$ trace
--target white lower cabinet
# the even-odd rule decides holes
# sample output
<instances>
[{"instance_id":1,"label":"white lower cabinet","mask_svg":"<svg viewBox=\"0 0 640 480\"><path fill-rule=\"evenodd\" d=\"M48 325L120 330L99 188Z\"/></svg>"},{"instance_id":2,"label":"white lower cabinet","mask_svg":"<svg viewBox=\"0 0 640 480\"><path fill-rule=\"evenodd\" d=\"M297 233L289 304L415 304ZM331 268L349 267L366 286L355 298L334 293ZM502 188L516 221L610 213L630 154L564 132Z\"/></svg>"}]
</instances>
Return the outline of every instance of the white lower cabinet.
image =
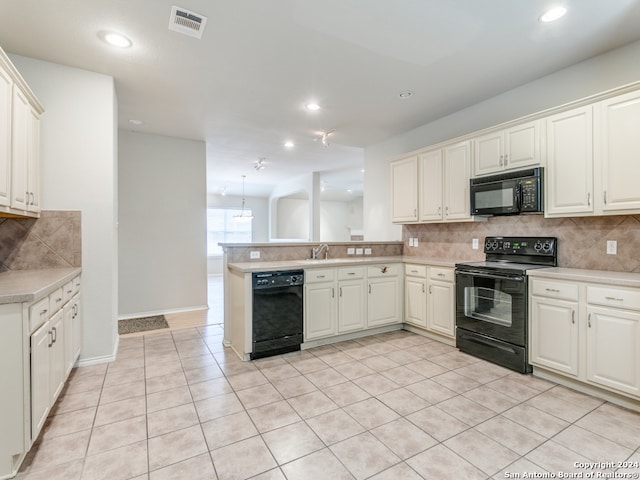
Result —
<instances>
[{"instance_id":1,"label":"white lower cabinet","mask_svg":"<svg viewBox=\"0 0 640 480\"><path fill-rule=\"evenodd\" d=\"M366 290L363 267L347 267L338 269L338 333L346 333L364 329L366 324L366 313L367 309L366 300Z\"/></svg>"},{"instance_id":2,"label":"white lower cabinet","mask_svg":"<svg viewBox=\"0 0 640 480\"><path fill-rule=\"evenodd\" d=\"M313 340L330 336L335 335L337 331L337 321L336 284L335 269L305 270L304 301L304 340Z\"/></svg>"},{"instance_id":3,"label":"white lower cabinet","mask_svg":"<svg viewBox=\"0 0 640 480\"><path fill-rule=\"evenodd\" d=\"M407 324L423 328L428 332L436 334L439 338L443 336L451 340L455 340L455 274L453 268L408 264L405 267L405 315L404 320Z\"/></svg>"},{"instance_id":4,"label":"white lower cabinet","mask_svg":"<svg viewBox=\"0 0 640 480\"><path fill-rule=\"evenodd\" d=\"M362 267L358 266L352 267L305 269L304 306L304 341L311 341L364 330L375 327L401 323L402 319L402 272L399 264ZM371 278L367 275L373 267Z\"/></svg>"},{"instance_id":5,"label":"white lower cabinet","mask_svg":"<svg viewBox=\"0 0 640 480\"><path fill-rule=\"evenodd\" d=\"M435 333L451 338L455 338L455 274L453 268L429 267L428 294L427 329Z\"/></svg>"},{"instance_id":6,"label":"white lower cabinet","mask_svg":"<svg viewBox=\"0 0 640 480\"><path fill-rule=\"evenodd\" d=\"M401 264L393 264L389 265L376 265L367 267L368 290L367 313L367 328L376 327L394 324L402 322L402 312L403 306L402 297L402 275Z\"/></svg>"},{"instance_id":7,"label":"white lower cabinet","mask_svg":"<svg viewBox=\"0 0 640 480\"><path fill-rule=\"evenodd\" d=\"M640 313L631 311L589 306L587 310L587 349L588 353L586 375L589 381L599 385L634 395L640 397Z\"/></svg>"},{"instance_id":8,"label":"white lower cabinet","mask_svg":"<svg viewBox=\"0 0 640 480\"><path fill-rule=\"evenodd\" d=\"M640 289L583 282L566 281L543 278L530 278L530 363L535 366L618 394L640 398Z\"/></svg>"},{"instance_id":9,"label":"white lower cabinet","mask_svg":"<svg viewBox=\"0 0 640 480\"><path fill-rule=\"evenodd\" d=\"M427 292L426 266L409 264L405 268L405 322L423 328L427 327Z\"/></svg>"},{"instance_id":10,"label":"white lower cabinet","mask_svg":"<svg viewBox=\"0 0 640 480\"><path fill-rule=\"evenodd\" d=\"M17 472L28 451L36 440L56 400L63 388L69 372L67 354L68 324L66 312L76 312L76 316L70 316L73 334L75 328L76 336L81 330L80 293L80 276L73 280L75 297L66 306L62 287L54 288L48 295L31 302L0 304L0 319L3 323L3 331L0 337L0 376L3 390L0 396L0 409L4 412L0 416L0 478L12 478ZM80 336L74 345L76 360L80 349Z\"/></svg>"}]
</instances>

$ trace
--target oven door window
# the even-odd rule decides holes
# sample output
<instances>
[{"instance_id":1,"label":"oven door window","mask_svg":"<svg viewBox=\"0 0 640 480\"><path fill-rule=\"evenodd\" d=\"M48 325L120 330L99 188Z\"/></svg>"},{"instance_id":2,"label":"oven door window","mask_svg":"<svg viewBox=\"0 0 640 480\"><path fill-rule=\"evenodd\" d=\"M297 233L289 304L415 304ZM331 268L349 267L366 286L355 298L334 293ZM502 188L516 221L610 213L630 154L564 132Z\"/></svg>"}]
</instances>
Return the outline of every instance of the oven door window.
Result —
<instances>
[{"instance_id":1,"label":"oven door window","mask_svg":"<svg viewBox=\"0 0 640 480\"><path fill-rule=\"evenodd\" d=\"M459 273L456 276L456 323L458 327L518 345L526 345L527 291L525 281L491 275Z\"/></svg>"},{"instance_id":2,"label":"oven door window","mask_svg":"<svg viewBox=\"0 0 640 480\"><path fill-rule=\"evenodd\" d=\"M467 286L464 292L464 316L506 327L511 327L513 322L512 295L502 291L482 286Z\"/></svg>"}]
</instances>

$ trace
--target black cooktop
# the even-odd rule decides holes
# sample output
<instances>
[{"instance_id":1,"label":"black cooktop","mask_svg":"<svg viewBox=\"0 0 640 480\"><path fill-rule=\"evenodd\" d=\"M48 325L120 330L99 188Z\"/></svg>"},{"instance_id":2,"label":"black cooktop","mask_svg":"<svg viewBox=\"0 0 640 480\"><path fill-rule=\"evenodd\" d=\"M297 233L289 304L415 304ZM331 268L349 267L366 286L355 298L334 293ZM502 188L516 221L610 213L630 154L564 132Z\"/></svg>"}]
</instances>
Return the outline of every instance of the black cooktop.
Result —
<instances>
[{"instance_id":1,"label":"black cooktop","mask_svg":"<svg viewBox=\"0 0 640 480\"><path fill-rule=\"evenodd\" d=\"M526 275L526 270L557 266L557 238L553 237L485 237L484 250L487 260L478 262L467 262L456 264L456 269L467 271L479 270L485 272L504 273Z\"/></svg>"}]
</instances>

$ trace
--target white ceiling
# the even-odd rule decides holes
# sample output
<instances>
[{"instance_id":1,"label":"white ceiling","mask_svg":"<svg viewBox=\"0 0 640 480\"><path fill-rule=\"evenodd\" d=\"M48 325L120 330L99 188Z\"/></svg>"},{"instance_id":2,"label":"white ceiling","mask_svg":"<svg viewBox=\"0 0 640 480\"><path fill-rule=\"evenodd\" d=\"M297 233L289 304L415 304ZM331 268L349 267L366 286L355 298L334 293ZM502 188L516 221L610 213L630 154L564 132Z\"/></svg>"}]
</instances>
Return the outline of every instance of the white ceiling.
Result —
<instances>
[{"instance_id":1,"label":"white ceiling","mask_svg":"<svg viewBox=\"0 0 640 480\"><path fill-rule=\"evenodd\" d=\"M9 52L111 75L116 79L120 128L206 141L209 191L241 194L241 175L246 175L246 195L266 195L281 181L317 170L332 190L347 189L362 191L363 148L610 49L640 39L640 0L225 0L0 0L0 46ZM201 41L169 30L169 16L173 4L209 17ZM134 44L127 50L110 48L99 39L98 32L111 30L126 34ZM536 19L555 2L567 6L569 13L555 24L542 24ZM335 128L327 148L313 138ZM316 113L306 111L304 105L312 99L323 107ZM257 173L252 164L263 157L268 167ZM413 97L402 101L398 93L409 89ZM285 139L297 144L291 151L283 147ZM130 118L143 121L141 126L131 125Z\"/></svg>"}]
</instances>

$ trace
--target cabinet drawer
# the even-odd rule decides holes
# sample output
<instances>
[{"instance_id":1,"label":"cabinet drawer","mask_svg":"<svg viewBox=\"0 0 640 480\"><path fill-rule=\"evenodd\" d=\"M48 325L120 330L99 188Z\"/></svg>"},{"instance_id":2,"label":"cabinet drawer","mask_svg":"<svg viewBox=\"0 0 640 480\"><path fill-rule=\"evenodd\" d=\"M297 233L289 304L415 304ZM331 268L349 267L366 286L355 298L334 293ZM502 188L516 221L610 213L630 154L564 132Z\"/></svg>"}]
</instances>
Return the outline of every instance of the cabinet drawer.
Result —
<instances>
[{"instance_id":1,"label":"cabinet drawer","mask_svg":"<svg viewBox=\"0 0 640 480\"><path fill-rule=\"evenodd\" d=\"M615 288L608 287L588 286L587 289L587 303L592 304L603 305L611 307L616 307L635 310L640 310L640 290L633 289Z\"/></svg>"},{"instance_id":2,"label":"cabinet drawer","mask_svg":"<svg viewBox=\"0 0 640 480\"><path fill-rule=\"evenodd\" d=\"M577 301L579 296L579 289L578 285L556 281L533 279L532 284L531 293L534 295L568 300Z\"/></svg>"},{"instance_id":3,"label":"cabinet drawer","mask_svg":"<svg viewBox=\"0 0 640 480\"><path fill-rule=\"evenodd\" d=\"M433 267L429 267L429 279L434 280L446 281L453 283L455 280L455 273L454 269L446 268Z\"/></svg>"},{"instance_id":4,"label":"cabinet drawer","mask_svg":"<svg viewBox=\"0 0 640 480\"><path fill-rule=\"evenodd\" d=\"M368 278L384 277L399 276L402 270L402 266L399 264L380 264L382 265L367 266L367 274Z\"/></svg>"},{"instance_id":5,"label":"cabinet drawer","mask_svg":"<svg viewBox=\"0 0 640 480\"><path fill-rule=\"evenodd\" d=\"M29 307L29 322L30 332L34 331L40 326L49 320L50 312L49 297L47 296Z\"/></svg>"},{"instance_id":6,"label":"cabinet drawer","mask_svg":"<svg viewBox=\"0 0 640 480\"><path fill-rule=\"evenodd\" d=\"M73 280L68 282L63 286L63 302L66 303L73 297L75 289L74 285Z\"/></svg>"},{"instance_id":7,"label":"cabinet drawer","mask_svg":"<svg viewBox=\"0 0 640 480\"><path fill-rule=\"evenodd\" d=\"M49 295L49 304L51 312L50 313L51 315L58 311L63 306L64 302L63 292L63 288L62 286Z\"/></svg>"},{"instance_id":8,"label":"cabinet drawer","mask_svg":"<svg viewBox=\"0 0 640 480\"><path fill-rule=\"evenodd\" d=\"M306 269L305 272L305 283L309 283L328 282L335 280L335 269Z\"/></svg>"},{"instance_id":9,"label":"cabinet drawer","mask_svg":"<svg viewBox=\"0 0 640 480\"><path fill-rule=\"evenodd\" d=\"M405 266L405 275L410 276L415 276L419 277L426 278L427 272L427 267L423 265L420 265L408 264L406 265Z\"/></svg>"},{"instance_id":10,"label":"cabinet drawer","mask_svg":"<svg viewBox=\"0 0 640 480\"><path fill-rule=\"evenodd\" d=\"M343 280L360 279L364 278L364 267L345 267L338 269L338 280Z\"/></svg>"}]
</instances>

